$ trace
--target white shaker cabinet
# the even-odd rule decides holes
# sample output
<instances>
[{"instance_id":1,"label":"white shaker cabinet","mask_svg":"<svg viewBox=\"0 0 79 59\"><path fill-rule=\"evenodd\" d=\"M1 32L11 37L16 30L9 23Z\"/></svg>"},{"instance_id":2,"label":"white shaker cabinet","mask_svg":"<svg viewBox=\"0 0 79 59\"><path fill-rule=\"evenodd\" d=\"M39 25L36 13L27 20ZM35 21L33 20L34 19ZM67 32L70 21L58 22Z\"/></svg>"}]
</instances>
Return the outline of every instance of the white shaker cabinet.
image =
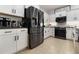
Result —
<instances>
[{"instance_id":1,"label":"white shaker cabinet","mask_svg":"<svg viewBox=\"0 0 79 59\"><path fill-rule=\"evenodd\" d=\"M27 47L28 45L28 34L27 29L18 29L17 32L17 51L19 51Z\"/></svg>"},{"instance_id":2,"label":"white shaker cabinet","mask_svg":"<svg viewBox=\"0 0 79 59\"><path fill-rule=\"evenodd\" d=\"M28 34L27 29L23 28L24 29L1 29L0 32L0 54L6 54L7 52L7 54L11 53L15 53L27 47L28 45Z\"/></svg>"},{"instance_id":3,"label":"white shaker cabinet","mask_svg":"<svg viewBox=\"0 0 79 59\"><path fill-rule=\"evenodd\" d=\"M15 53L16 51L16 39L15 35L12 30L9 30L5 31L4 29L4 31L0 30L0 32L2 31L3 33L2 34L0 33L0 54L2 54L7 53L5 54L10 53Z\"/></svg>"},{"instance_id":4,"label":"white shaker cabinet","mask_svg":"<svg viewBox=\"0 0 79 59\"><path fill-rule=\"evenodd\" d=\"M10 5L0 5L0 13L13 14L11 12L12 6Z\"/></svg>"},{"instance_id":5,"label":"white shaker cabinet","mask_svg":"<svg viewBox=\"0 0 79 59\"><path fill-rule=\"evenodd\" d=\"M73 37L73 28L66 28L66 39L71 39L72 41Z\"/></svg>"},{"instance_id":6,"label":"white shaker cabinet","mask_svg":"<svg viewBox=\"0 0 79 59\"><path fill-rule=\"evenodd\" d=\"M50 23L51 23L55 22L56 16L55 18L55 14L51 14L53 15L50 15Z\"/></svg>"},{"instance_id":7,"label":"white shaker cabinet","mask_svg":"<svg viewBox=\"0 0 79 59\"><path fill-rule=\"evenodd\" d=\"M52 32L51 32L53 37L55 37L55 29L56 28L52 27Z\"/></svg>"},{"instance_id":8,"label":"white shaker cabinet","mask_svg":"<svg viewBox=\"0 0 79 59\"><path fill-rule=\"evenodd\" d=\"M50 34L49 28L45 27L47 28L44 28L44 38L48 38Z\"/></svg>"},{"instance_id":9,"label":"white shaker cabinet","mask_svg":"<svg viewBox=\"0 0 79 59\"><path fill-rule=\"evenodd\" d=\"M22 17L24 17L24 5L0 5L0 13L10 15Z\"/></svg>"},{"instance_id":10,"label":"white shaker cabinet","mask_svg":"<svg viewBox=\"0 0 79 59\"><path fill-rule=\"evenodd\" d=\"M79 10L73 10L68 12L67 13L67 21L79 21Z\"/></svg>"},{"instance_id":11,"label":"white shaker cabinet","mask_svg":"<svg viewBox=\"0 0 79 59\"><path fill-rule=\"evenodd\" d=\"M54 15L57 17L60 17L68 15L66 13L66 11L60 11L62 12L58 12Z\"/></svg>"},{"instance_id":12,"label":"white shaker cabinet","mask_svg":"<svg viewBox=\"0 0 79 59\"><path fill-rule=\"evenodd\" d=\"M54 27L47 27L49 28L44 28L44 39L50 37L50 36L54 37L54 33L55 29Z\"/></svg>"},{"instance_id":13,"label":"white shaker cabinet","mask_svg":"<svg viewBox=\"0 0 79 59\"><path fill-rule=\"evenodd\" d=\"M48 36L47 31L47 30L48 29L44 28L44 39L47 38L47 34Z\"/></svg>"},{"instance_id":14,"label":"white shaker cabinet","mask_svg":"<svg viewBox=\"0 0 79 59\"><path fill-rule=\"evenodd\" d=\"M79 5L71 5L71 10L75 9L79 9Z\"/></svg>"},{"instance_id":15,"label":"white shaker cabinet","mask_svg":"<svg viewBox=\"0 0 79 59\"><path fill-rule=\"evenodd\" d=\"M12 8L13 11L12 14L18 16L24 17L24 6L22 5L13 5Z\"/></svg>"}]
</instances>

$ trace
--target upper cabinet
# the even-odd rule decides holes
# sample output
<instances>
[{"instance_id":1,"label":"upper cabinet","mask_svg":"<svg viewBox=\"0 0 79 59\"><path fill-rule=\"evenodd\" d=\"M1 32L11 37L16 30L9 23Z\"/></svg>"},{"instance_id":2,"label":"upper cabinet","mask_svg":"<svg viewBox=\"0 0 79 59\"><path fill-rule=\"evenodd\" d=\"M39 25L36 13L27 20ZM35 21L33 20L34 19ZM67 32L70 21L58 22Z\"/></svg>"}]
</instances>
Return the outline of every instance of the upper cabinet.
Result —
<instances>
[{"instance_id":1,"label":"upper cabinet","mask_svg":"<svg viewBox=\"0 0 79 59\"><path fill-rule=\"evenodd\" d=\"M0 13L10 15L22 17L24 17L24 5L0 5Z\"/></svg>"},{"instance_id":2,"label":"upper cabinet","mask_svg":"<svg viewBox=\"0 0 79 59\"><path fill-rule=\"evenodd\" d=\"M60 11L62 12L58 12L54 15L57 17L67 16L66 15L66 11Z\"/></svg>"},{"instance_id":3,"label":"upper cabinet","mask_svg":"<svg viewBox=\"0 0 79 59\"><path fill-rule=\"evenodd\" d=\"M79 21L79 10L72 10L68 12L67 15L67 21Z\"/></svg>"},{"instance_id":4,"label":"upper cabinet","mask_svg":"<svg viewBox=\"0 0 79 59\"><path fill-rule=\"evenodd\" d=\"M11 7L12 9L11 5L0 5L0 13L12 14L11 13Z\"/></svg>"},{"instance_id":5,"label":"upper cabinet","mask_svg":"<svg viewBox=\"0 0 79 59\"><path fill-rule=\"evenodd\" d=\"M15 11L11 13L15 14L13 15L24 17L24 6L22 5L13 5L12 11L13 10Z\"/></svg>"},{"instance_id":6,"label":"upper cabinet","mask_svg":"<svg viewBox=\"0 0 79 59\"><path fill-rule=\"evenodd\" d=\"M49 16L48 18L49 15L48 14L44 12L44 23L48 23L49 21Z\"/></svg>"},{"instance_id":7,"label":"upper cabinet","mask_svg":"<svg viewBox=\"0 0 79 59\"><path fill-rule=\"evenodd\" d=\"M79 9L79 5L71 5L71 10L75 9Z\"/></svg>"},{"instance_id":8,"label":"upper cabinet","mask_svg":"<svg viewBox=\"0 0 79 59\"><path fill-rule=\"evenodd\" d=\"M50 23L53 22L55 22L55 14L51 14L50 17Z\"/></svg>"}]
</instances>

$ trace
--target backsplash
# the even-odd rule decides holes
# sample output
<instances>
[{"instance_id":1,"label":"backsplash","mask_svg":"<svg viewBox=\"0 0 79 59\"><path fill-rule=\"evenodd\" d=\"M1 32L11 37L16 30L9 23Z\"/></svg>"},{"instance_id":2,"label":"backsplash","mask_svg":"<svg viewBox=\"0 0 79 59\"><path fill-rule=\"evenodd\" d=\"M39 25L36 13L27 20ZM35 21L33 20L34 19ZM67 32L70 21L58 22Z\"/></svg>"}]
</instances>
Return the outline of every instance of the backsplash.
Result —
<instances>
[{"instance_id":1,"label":"backsplash","mask_svg":"<svg viewBox=\"0 0 79 59\"><path fill-rule=\"evenodd\" d=\"M59 27L65 27L66 26L66 22L62 23L57 23L56 26Z\"/></svg>"},{"instance_id":2,"label":"backsplash","mask_svg":"<svg viewBox=\"0 0 79 59\"><path fill-rule=\"evenodd\" d=\"M8 18L12 21L17 21L21 22L22 20L22 18L20 17L11 16L7 15L0 14L0 17L3 17ZM16 22L16 24L17 24L17 23Z\"/></svg>"},{"instance_id":3,"label":"backsplash","mask_svg":"<svg viewBox=\"0 0 79 59\"><path fill-rule=\"evenodd\" d=\"M12 19L10 20L20 21L23 19L19 17L17 17L5 15L0 14L0 17L4 17Z\"/></svg>"}]
</instances>

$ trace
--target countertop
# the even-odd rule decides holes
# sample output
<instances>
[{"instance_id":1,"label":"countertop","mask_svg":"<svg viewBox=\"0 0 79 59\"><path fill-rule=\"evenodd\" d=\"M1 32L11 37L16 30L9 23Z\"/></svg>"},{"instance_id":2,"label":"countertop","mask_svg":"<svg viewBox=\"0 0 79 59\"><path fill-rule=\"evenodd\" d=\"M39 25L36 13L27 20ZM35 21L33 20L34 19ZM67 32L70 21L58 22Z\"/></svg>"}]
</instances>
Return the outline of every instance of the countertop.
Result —
<instances>
[{"instance_id":1,"label":"countertop","mask_svg":"<svg viewBox=\"0 0 79 59\"><path fill-rule=\"evenodd\" d=\"M79 26L65 26L63 27L61 28L74 28L79 29ZM58 27L60 26L46 26L43 28L49 28Z\"/></svg>"},{"instance_id":2,"label":"countertop","mask_svg":"<svg viewBox=\"0 0 79 59\"><path fill-rule=\"evenodd\" d=\"M12 28L8 27L0 27L0 29L23 29L25 27L16 27Z\"/></svg>"}]
</instances>

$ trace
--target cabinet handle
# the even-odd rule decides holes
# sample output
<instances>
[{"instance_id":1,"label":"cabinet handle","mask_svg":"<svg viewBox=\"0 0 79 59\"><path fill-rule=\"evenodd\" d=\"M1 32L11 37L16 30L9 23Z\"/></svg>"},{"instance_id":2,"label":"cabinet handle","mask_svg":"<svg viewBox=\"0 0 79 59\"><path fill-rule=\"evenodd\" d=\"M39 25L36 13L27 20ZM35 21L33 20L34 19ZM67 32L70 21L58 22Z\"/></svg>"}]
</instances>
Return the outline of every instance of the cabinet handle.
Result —
<instances>
[{"instance_id":1,"label":"cabinet handle","mask_svg":"<svg viewBox=\"0 0 79 59\"><path fill-rule=\"evenodd\" d=\"M24 31L26 30L22 30L20 31Z\"/></svg>"},{"instance_id":2,"label":"cabinet handle","mask_svg":"<svg viewBox=\"0 0 79 59\"><path fill-rule=\"evenodd\" d=\"M19 36L17 36L17 40L19 40Z\"/></svg>"},{"instance_id":3,"label":"cabinet handle","mask_svg":"<svg viewBox=\"0 0 79 59\"><path fill-rule=\"evenodd\" d=\"M11 33L13 31L7 31L4 33Z\"/></svg>"},{"instance_id":4,"label":"cabinet handle","mask_svg":"<svg viewBox=\"0 0 79 59\"><path fill-rule=\"evenodd\" d=\"M15 37L14 41L16 41L16 36L13 37Z\"/></svg>"}]
</instances>

